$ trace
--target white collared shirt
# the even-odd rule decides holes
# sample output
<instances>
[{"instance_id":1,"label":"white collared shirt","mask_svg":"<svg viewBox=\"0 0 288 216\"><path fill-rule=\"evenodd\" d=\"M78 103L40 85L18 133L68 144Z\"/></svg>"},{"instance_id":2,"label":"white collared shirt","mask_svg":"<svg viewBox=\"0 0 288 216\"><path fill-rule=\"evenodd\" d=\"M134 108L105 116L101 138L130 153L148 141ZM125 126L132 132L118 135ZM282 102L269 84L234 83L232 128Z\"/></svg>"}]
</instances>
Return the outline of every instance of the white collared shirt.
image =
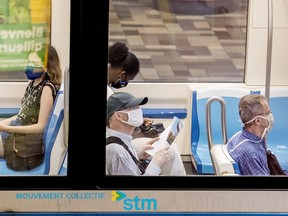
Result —
<instances>
[{"instance_id":1,"label":"white collared shirt","mask_svg":"<svg viewBox=\"0 0 288 216\"><path fill-rule=\"evenodd\" d=\"M114 94L114 92L111 87L107 85L107 101L109 97L113 94Z\"/></svg>"},{"instance_id":2,"label":"white collared shirt","mask_svg":"<svg viewBox=\"0 0 288 216\"><path fill-rule=\"evenodd\" d=\"M126 149L122 146L116 143L112 143L106 146L106 175L141 175L141 171L133 160L131 156ZM113 130L107 127L106 130L106 137L114 136L119 138L127 145L129 149L134 155L138 160L137 154L131 144L132 136ZM144 174L142 174L147 176L147 175L151 176L160 174L161 170L159 166L152 162L150 162Z\"/></svg>"}]
</instances>

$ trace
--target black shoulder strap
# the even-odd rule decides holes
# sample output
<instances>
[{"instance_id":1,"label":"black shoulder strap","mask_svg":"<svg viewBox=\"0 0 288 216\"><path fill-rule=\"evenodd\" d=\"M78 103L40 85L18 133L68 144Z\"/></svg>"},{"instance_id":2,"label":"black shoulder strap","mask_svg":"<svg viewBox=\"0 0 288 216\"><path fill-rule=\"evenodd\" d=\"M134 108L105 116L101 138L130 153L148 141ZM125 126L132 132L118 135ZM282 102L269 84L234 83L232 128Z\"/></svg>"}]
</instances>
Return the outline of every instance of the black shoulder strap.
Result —
<instances>
[{"instance_id":1,"label":"black shoulder strap","mask_svg":"<svg viewBox=\"0 0 288 216\"><path fill-rule=\"evenodd\" d=\"M129 149L127 145L125 145L125 144L120 138L112 136L106 138L106 145L113 143L116 143L124 147L128 152L131 156L134 161L140 170L143 175L145 172L145 168L143 164L139 161Z\"/></svg>"},{"instance_id":2,"label":"black shoulder strap","mask_svg":"<svg viewBox=\"0 0 288 216\"><path fill-rule=\"evenodd\" d=\"M55 84L53 84L50 82L46 82L44 86L46 86L50 87L52 91L53 99L55 100L57 93L57 91L54 85Z\"/></svg>"}]
</instances>

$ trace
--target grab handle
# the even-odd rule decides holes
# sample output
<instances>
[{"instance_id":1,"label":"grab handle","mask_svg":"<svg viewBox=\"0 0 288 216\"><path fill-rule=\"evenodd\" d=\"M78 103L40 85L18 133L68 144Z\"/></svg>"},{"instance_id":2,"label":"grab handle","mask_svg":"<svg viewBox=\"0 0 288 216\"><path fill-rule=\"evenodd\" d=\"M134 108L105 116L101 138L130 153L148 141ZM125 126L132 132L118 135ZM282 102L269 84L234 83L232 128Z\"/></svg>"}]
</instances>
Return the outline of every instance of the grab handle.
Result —
<instances>
[{"instance_id":1,"label":"grab handle","mask_svg":"<svg viewBox=\"0 0 288 216\"><path fill-rule=\"evenodd\" d=\"M227 138L226 121L226 104L223 98L217 96L213 96L208 99L206 105L206 116L207 134L209 147L210 151L213 145L212 133L211 120L211 104L214 102L219 102L221 105L221 117L222 135L224 144L228 143L227 142Z\"/></svg>"}]
</instances>

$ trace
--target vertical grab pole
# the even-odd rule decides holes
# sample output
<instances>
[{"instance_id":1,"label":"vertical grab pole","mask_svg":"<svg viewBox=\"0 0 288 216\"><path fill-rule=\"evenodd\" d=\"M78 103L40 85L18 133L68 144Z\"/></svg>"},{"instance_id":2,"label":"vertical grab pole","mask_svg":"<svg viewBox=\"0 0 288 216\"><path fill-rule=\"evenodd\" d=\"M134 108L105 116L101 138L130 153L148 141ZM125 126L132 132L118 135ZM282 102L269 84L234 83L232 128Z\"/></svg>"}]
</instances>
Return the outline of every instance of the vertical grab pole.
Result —
<instances>
[{"instance_id":1,"label":"vertical grab pole","mask_svg":"<svg viewBox=\"0 0 288 216\"><path fill-rule=\"evenodd\" d=\"M268 27L267 31L268 31L267 46L267 50L266 69L266 77L265 92L265 96L267 99L269 105L270 103L270 93L271 73L272 55L272 50L273 32L273 4L272 0L268 0ZM268 134L266 134L265 138L266 148L267 146L268 138Z\"/></svg>"},{"instance_id":2,"label":"vertical grab pole","mask_svg":"<svg viewBox=\"0 0 288 216\"><path fill-rule=\"evenodd\" d=\"M271 71L272 54L272 50L273 32L273 5L272 0L268 0L268 33L267 46L267 50L266 69L266 78L265 95L266 99L267 98L269 104L270 98L270 89Z\"/></svg>"},{"instance_id":3,"label":"vertical grab pole","mask_svg":"<svg viewBox=\"0 0 288 216\"><path fill-rule=\"evenodd\" d=\"M64 76L64 117L63 121L64 131L64 143L68 148L68 137L69 127L68 129L69 121L69 99L70 81L70 71L68 67L65 71Z\"/></svg>"}]
</instances>

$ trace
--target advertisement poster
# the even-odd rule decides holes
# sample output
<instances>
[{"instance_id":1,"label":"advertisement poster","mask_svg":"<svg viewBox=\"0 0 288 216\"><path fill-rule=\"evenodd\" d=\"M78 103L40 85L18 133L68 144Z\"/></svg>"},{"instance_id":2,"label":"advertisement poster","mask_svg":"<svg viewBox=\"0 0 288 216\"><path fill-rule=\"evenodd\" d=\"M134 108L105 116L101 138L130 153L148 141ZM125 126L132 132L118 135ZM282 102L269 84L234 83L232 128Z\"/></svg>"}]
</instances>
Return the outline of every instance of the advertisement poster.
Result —
<instances>
[{"instance_id":1,"label":"advertisement poster","mask_svg":"<svg viewBox=\"0 0 288 216\"><path fill-rule=\"evenodd\" d=\"M50 39L50 28L51 4L50 0L0 0L0 72L7 72L23 70L27 63L27 57L30 51L36 51L43 50L37 54L42 58L45 65L46 61L45 52L46 49L42 49L45 44L49 43Z\"/></svg>"}]
</instances>

